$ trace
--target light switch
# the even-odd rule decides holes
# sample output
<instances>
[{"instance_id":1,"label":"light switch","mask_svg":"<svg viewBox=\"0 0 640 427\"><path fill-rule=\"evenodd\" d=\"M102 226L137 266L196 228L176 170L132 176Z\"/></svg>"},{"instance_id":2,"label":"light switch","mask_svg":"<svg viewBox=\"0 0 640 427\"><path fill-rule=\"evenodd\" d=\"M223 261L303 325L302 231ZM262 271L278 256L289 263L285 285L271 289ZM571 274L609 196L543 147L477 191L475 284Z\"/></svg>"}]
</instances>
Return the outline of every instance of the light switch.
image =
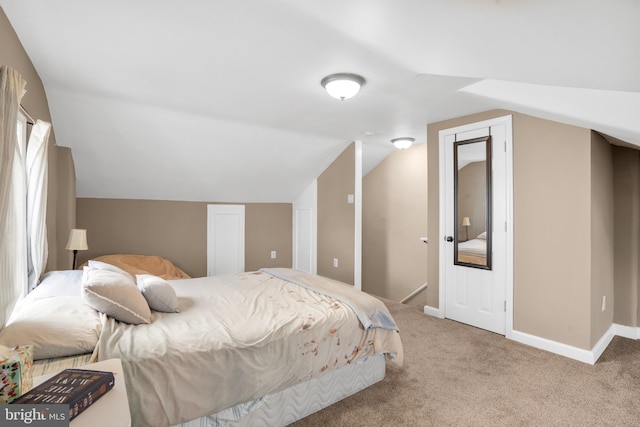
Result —
<instances>
[{"instance_id":1,"label":"light switch","mask_svg":"<svg viewBox=\"0 0 640 427\"><path fill-rule=\"evenodd\" d=\"M276 251L274 250L272 251L271 252L271 259L276 259Z\"/></svg>"},{"instance_id":2,"label":"light switch","mask_svg":"<svg viewBox=\"0 0 640 427\"><path fill-rule=\"evenodd\" d=\"M353 204L354 202L354 195L352 194L348 194L348 204Z\"/></svg>"}]
</instances>

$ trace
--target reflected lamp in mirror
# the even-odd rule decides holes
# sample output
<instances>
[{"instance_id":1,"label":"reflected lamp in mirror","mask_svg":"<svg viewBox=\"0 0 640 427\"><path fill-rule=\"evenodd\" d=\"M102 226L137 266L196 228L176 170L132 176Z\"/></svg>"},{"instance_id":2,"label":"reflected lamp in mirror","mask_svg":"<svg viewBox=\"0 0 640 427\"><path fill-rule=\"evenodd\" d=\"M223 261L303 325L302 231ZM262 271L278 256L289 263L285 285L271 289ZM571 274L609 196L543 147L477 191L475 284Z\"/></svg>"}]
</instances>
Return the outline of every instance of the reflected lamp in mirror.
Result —
<instances>
[{"instance_id":1,"label":"reflected lamp in mirror","mask_svg":"<svg viewBox=\"0 0 640 427\"><path fill-rule=\"evenodd\" d=\"M88 250L87 238L86 229L72 229L70 233L68 241L65 248L67 250L73 250L73 260L72 269L76 269L76 258L78 250Z\"/></svg>"},{"instance_id":2,"label":"reflected lamp in mirror","mask_svg":"<svg viewBox=\"0 0 640 427\"><path fill-rule=\"evenodd\" d=\"M400 138L395 138L391 140L391 141L397 149L404 149L408 148L412 145L415 140L414 138L408 137L398 137Z\"/></svg>"},{"instance_id":3,"label":"reflected lamp in mirror","mask_svg":"<svg viewBox=\"0 0 640 427\"><path fill-rule=\"evenodd\" d=\"M465 240L468 241L468 227L471 226L470 219L469 217L463 217L462 225L465 227L465 231L466 237L465 235Z\"/></svg>"}]
</instances>

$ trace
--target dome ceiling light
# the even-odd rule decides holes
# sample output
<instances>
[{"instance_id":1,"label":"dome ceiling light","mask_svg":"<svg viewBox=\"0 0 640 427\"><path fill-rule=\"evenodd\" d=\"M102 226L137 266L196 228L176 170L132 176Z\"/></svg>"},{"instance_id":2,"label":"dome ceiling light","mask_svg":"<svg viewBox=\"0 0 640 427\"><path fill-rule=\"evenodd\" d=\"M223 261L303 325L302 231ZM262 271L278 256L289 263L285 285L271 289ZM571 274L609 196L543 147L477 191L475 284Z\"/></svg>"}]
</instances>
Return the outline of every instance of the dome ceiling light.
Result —
<instances>
[{"instance_id":1,"label":"dome ceiling light","mask_svg":"<svg viewBox=\"0 0 640 427\"><path fill-rule=\"evenodd\" d=\"M343 101L352 97L357 94L365 82L364 78L358 75L349 73L338 73L327 76L321 80L321 84L330 96Z\"/></svg>"},{"instance_id":2,"label":"dome ceiling light","mask_svg":"<svg viewBox=\"0 0 640 427\"><path fill-rule=\"evenodd\" d=\"M397 149L404 149L408 148L412 145L415 140L414 138L408 137L398 137L400 138L395 138L391 140L391 141Z\"/></svg>"}]
</instances>

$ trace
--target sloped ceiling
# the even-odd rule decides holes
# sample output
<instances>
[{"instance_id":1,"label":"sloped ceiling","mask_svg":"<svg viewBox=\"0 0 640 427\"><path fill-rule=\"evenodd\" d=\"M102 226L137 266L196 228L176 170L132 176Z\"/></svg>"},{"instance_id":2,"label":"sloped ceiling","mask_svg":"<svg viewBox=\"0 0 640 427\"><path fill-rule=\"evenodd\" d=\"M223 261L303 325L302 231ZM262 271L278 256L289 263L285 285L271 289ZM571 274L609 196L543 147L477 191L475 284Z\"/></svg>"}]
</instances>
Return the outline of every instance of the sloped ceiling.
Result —
<instances>
[{"instance_id":1,"label":"sloped ceiling","mask_svg":"<svg viewBox=\"0 0 640 427\"><path fill-rule=\"evenodd\" d=\"M213 1L209 0L56 0L0 0L3 8L45 84L58 144L71 147L77 167L77 196L177 200L247 202L253 201L292 202L352 140L362 140L365 173L392 151L391 138L410 135L425 144L427 123L496 108L504 108L589 128L640 147L640 0L559 0L268 0ZM356 97L342 102L329 97L320 86L321 78L336 71L362 74L368 82Z\"/></svg>"}]
</instances>

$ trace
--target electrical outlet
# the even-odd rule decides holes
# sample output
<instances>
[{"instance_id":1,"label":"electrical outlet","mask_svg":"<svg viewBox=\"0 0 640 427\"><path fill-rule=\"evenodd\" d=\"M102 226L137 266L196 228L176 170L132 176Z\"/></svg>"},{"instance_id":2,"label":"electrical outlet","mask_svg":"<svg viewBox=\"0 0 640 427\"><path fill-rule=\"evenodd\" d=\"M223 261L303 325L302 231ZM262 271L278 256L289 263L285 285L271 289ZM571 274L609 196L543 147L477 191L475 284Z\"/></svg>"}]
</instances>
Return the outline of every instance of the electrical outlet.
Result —
<instances>
[{"instance_id":1,"label":"electrical outlet","mask_svg":"<svg viewBox=\"0 0 640 427\"><path fill-rule=\"evenodd\" d=\"M601 310L604 312L606 309L606 296L605 294L602 298L602 305Z\"/></svg>"},{"instance_id":2,"label":"electrical outlet","mask_svg":"<svg viewBox=\"0 0 640 427\"><path fill-rule=\"evenodd\" d=\"M276 251L274 250L272 251L271 252L271 259L276 259Z\"/></svg>"},{"instance_id":3,"label":"electrical outlet","mask_svg":"<svg viewBox=\"0 0 640 427\"><path fill-rule=\"evenodd\" d=\"M355 202L354 195L355 194L348 194L347 200L348 202L348 204L353 204Z\"/></svg>"},{"instance_id":4,"label":"electrical outlet","mask_svg":"<svg viewBox=\"0 0 640 427\"><path fill-rule=\"evenodd\" d=\"M335 258L333 260L333 266L334 268L338 268L338 260L339 259Z\"/></svg>"}]
</instances>

